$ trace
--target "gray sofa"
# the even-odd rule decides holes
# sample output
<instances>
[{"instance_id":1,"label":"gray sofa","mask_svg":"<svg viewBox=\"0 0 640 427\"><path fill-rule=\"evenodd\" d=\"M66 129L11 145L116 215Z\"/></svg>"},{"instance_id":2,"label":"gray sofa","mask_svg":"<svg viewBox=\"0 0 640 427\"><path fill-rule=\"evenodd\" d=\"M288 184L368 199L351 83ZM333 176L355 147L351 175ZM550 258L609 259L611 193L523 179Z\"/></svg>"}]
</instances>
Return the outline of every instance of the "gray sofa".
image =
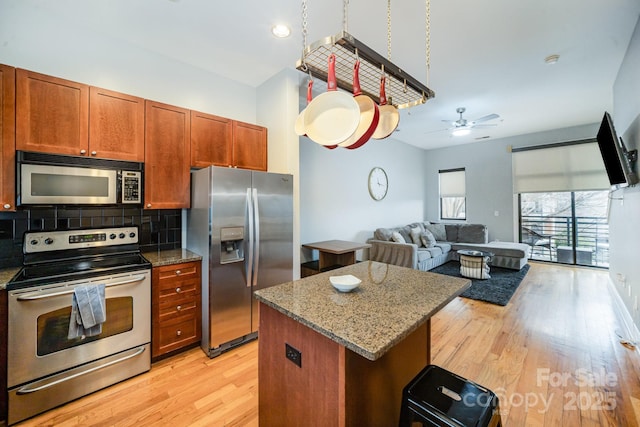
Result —
<instances>
[{"instance_id":1,"label":"gray sofa","mask_svg":"<svg viewBox=\"0 0 640 427\"><path fill-rule=\"evenodd\" d=\"M489 265L517 270L521 269L527 263L530 253L530 246L523 243L488 241L488 230L486 226L481 224L452 224L421 222L417 222L401 227L376 229L372 238L367 241L371 246L368 259L376 261L428 271L449 261L458 259L457 251L463 249L487 251L494 254Z\"/></svg>"}]
</instances>

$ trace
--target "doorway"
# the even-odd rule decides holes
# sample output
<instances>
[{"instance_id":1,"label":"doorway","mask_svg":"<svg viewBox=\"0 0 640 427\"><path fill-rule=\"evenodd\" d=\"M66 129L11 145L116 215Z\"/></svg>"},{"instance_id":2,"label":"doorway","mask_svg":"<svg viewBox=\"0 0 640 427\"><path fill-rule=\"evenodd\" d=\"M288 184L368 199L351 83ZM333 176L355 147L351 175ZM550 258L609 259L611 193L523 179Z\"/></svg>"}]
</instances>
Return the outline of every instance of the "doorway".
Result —
<instances>
[{"instance_id":1,"label":"doorway","mask_svg":"<svg viewBox=\"0 0 640 427\"><path fill-rule=\"evenodd\" d=\"M529 244L532 248L531 259L556 263L609 268L609 232L607 215L609 191L576 191L574 192L519 193L520 231L520 242Z\"/></svg>"}]
</instances>

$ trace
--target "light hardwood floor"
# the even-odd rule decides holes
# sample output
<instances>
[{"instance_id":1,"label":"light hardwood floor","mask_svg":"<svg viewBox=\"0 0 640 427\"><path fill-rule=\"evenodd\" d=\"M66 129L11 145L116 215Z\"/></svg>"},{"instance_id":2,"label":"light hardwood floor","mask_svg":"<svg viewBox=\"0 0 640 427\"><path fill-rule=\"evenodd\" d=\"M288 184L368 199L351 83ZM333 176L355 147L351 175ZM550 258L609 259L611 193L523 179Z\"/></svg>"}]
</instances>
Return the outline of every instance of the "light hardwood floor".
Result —
<instances>
[{"instance_id":1,"label":"light hardwood floor","mask_svg":"<svg viewBox=\"0 0 640 427\"><path fill-rule=\"evenodd\" d=\"M502 420L504 426L640 426L640 352L629 349L620 344L616 333L625 331L615 314L604 271L532 263L531 269L509 304L503 307L458 297L432 319L432 354L434 363L493 390L500 398ZM150 372L75 401L19 424L25 426L258 426L257 342L253 342L210 360L197 348L155 364Z\"/></svg>"}]
</instances>

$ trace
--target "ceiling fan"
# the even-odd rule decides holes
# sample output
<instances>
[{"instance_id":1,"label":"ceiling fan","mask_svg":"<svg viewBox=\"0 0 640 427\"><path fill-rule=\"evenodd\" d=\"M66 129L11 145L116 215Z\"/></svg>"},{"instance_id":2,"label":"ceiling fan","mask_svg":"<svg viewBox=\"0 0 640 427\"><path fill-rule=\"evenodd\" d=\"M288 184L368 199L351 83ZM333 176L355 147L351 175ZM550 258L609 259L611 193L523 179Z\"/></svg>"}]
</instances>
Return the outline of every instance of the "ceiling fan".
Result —
<instances>
[{"instance_id":1,"label":"ceiling fan","mask_svg":"<svg viewBox=\"0 0 640 427\"><path fill-rule=\"evenodd\" d=\"M464 107L459 107L455 110L460 116L458 120L453 121L449 120L442 120L443 122L450 123L451 127L434 131L435 132L446 130L452 131L452 135L457 136L468 135L473 128L491 127L498 125L496 124L482 123L491 120L501 117L497 114L491 114L484 116L472 121L463 118L463 114L467 109Z\"/></svg>"}]
</instances>

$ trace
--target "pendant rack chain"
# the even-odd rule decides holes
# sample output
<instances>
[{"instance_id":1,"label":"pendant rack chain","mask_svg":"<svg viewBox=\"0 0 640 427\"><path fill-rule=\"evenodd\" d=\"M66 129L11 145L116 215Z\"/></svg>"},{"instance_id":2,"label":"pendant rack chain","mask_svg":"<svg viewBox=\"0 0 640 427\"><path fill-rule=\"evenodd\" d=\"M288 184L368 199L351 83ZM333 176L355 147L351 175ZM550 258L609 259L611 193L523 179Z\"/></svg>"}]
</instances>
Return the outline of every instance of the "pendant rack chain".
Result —
<instances>
[{"instance_id":1,"label":"pendant rack chain","mask_svg":"<svg viewBox=\"0 0 640 427\"><path fill-rule=\"evenodd\" d=\"M427 86L429 85L430 69L430 0L426 0L426 14L425 12L426 18L425 26L426 36L426 82Z\"/></svg>"},{"instance_id":2,"label":"pendant rack chain","mask_svg":"<svg viewBox=\"0 0 640 427\"><path fill-rule=\"evenodd\" d=\"M387 9L387 58L390 62L391 60L391 0L388 0Z\"/></svg>"},{"instance_id":3,"label":"pendant rack chain","mask_svg":"<svg viewBox=\"0 0 640 427\"><path fill-rule=\"evenodd\" d=\"M302 0L302 57L303 64L304 70L302 71L307 71L307 68L305 60L305 50L307 46L307 37L308 33L307 28L308 25L307 0Z\"/></svg>"}]
</instances>

